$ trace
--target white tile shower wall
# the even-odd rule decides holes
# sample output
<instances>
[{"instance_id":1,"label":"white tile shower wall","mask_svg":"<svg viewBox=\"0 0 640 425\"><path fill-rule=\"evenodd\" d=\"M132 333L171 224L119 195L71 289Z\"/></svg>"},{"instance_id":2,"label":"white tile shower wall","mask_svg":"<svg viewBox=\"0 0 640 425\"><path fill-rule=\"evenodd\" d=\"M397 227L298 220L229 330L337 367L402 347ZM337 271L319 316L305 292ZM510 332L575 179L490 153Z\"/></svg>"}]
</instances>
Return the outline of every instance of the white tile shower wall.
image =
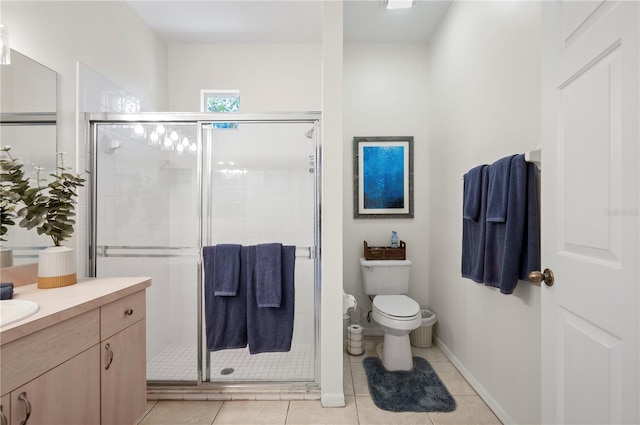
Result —
<instances>
[{"instance_id":1,"label":"white tile shower wall","mask_svg":"<svg viewBox=\"0 0 640 425\"><path fill-rule=\"evenodd\" d=\"M167 204L169 219L169 245L176 247L187 247L196 248L198 244L198 206L197 156L189 153L179 155L175 152L168 153L168 159L162 164L169 200ZM169 311L171 319L168 329L171 344L186 345L195 345L197 340L197 256L171 258L170 286L169 291L171 299L171 303ZM187 128L183 128L183 134L188 134L189 138L194 141L197 137L197 125Z\"/></svg>"},{"instance_id":2,"label":"white tile shower wall","mask_svg":"<svg viewBox=\"0 0 640 425\"><path fill-rule=\"evenodd\" d=\"M76 150L77 154L76 163L76 169L80 172L90 169L90 141L85 114L103 112L140 112L153 110L152 106L144 103L138 98L84 64L77 62L76 69ZM89 201L87 184L85 187L80 189L78 198L76 235L77 241L77 265L79 277L86 276L88 271L88 257ZM115 180L109 183L115 185Z\"/></svg>"},{"instance_id":3,"label":"white tile shower wall","mask_svg":"<svg viewBox=\"0 0 640 425\"><path fill-rule=\"evenodd\" d=\"M115 182L112 186L108 182L103 190L99 190L99 205L105 206L100 215L106 221L104 230L99 233L99 243L134 246L178 246L195 248L197 244L197 213L196 156L188 154L180 155L147 145L145 141L129 137L130 129L122 126L112 126L110 131L101 132L105 138L101 143L107 143L110 136L121 142L121 147L110 153L104 152L98 173L100 181ZM150 360L169 344L195 344L197 327L197 256L179 258L143 259L137 266L137 275L145 264L146 275L152 276L153 284L148 291L148 349L147 356ZM129 262L120 259L110 263L117 267Z\"/></svg>"},{"instance_id":4,"label":"white tile shower wall","mask_svg":"<svg viewBox=\"0 0 640 425\"><path fill-rule=\"evenodd\" d=\"M276 242L304 247L314 246L314 176L309 171L309 156L314 154L313 142L303 136L311 124L271 124L267 125L241 124L238 130L214 131L214 163L217 169L213 176L212 189L213 232L212 239L215 243L231 243L250 244ZM299 256L296 260L296 296L293 343L313 343L314 318L314 261Z\"/></svg>"},{"instance_id":5,"label":"white tile shower wall","mask_svg":"<svg viewBox=\"0 0 640 425\"><path fill-rule=\"evenodd\" d=\"M170 258L170 279L171 283L170 292L171 296L169 310L171 313L172 321L170 325L170 338L171 344L184 345L195 345L197 340L197 269L196 258L190 257Z\"/></svg>"},{"instance_id":6,"label":"white tile shower wall","mask_svg":"<svg viewBox=\"0 0 640 425\"><path fill-rule=\"evenodd\" d=\"M100 159L98 173L99 184L98 199L99 204L98 245L155 246L166 246L197 247L197 209L196 156L189 154L180 155L149 146L144 141L132 138L130 128L123 126L102 127L98 144ZM137 259L131 262L127 259L105 259L100 262L100 274L127 274L152 276L153 284L148 291L147 303L148 359L152 358L169 344L195 344L197 336L197 256L185 258ZM114 150L109 149L111 139L120 142L120 147ZM190 137L195 141L195 126ZM104 96L113 103L113 96Z\"/></svg>"}]
</instances>

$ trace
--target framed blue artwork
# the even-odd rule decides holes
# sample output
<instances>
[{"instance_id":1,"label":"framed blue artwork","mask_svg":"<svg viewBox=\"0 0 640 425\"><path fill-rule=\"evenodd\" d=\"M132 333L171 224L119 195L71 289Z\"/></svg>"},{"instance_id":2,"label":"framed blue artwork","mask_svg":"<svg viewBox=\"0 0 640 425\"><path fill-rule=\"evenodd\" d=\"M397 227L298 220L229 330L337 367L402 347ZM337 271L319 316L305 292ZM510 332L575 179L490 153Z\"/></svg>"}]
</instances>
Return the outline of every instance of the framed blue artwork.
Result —
<instances>
[{"instance_id":1,"label":"framed blue artwork","mask_svg":"<svg viewBox=\"0 0 640 425\"><path fill-rule=\"evenodd\" d=\"M405 137L354 137L353 143L354 159L354 218L413 218L413 136Z\"/></svg>"}]
</instances>

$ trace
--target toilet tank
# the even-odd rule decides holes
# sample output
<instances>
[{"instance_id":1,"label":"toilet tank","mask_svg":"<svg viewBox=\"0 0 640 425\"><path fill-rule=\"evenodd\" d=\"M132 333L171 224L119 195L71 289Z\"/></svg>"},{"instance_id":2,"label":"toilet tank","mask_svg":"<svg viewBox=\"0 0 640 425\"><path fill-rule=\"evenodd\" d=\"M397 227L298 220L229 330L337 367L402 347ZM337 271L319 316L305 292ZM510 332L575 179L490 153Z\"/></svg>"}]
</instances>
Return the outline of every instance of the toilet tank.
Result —
<instances>
[{"instance_id":1,"label":"toilet tank","mask_svg":"<svg viewBox=\"0 0 640 425\"><path fill-rule=\"evenodd\" d=\"M362 279L365 293L368 295L399 295L408 293L409 287L411 260L367 260L361 257L360 262Z\"/></svg>"}]
</instances>

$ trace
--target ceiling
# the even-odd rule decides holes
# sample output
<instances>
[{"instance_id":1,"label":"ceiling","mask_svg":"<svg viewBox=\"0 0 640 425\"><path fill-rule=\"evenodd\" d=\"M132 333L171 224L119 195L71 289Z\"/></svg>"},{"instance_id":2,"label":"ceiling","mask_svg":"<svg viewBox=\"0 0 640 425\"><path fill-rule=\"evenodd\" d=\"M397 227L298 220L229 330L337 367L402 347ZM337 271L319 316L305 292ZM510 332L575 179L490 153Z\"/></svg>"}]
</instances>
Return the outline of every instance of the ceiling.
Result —
<instances>
[{"instance_id":1,"label":"ceiling","mask_svg":"<svg viewBox=\"0 0 640 425\"><path fill-rule=\"evenodd\" d=\"M202 0L198 1L182 0L128 0L133 8L168 44L236 44L277 43L320 43L322 38L322 1L312 0L293 0L283 1L261 0ZM346 43L427 43L449 8L452 0L417 0L411 9L387 10L383 4L383 0L344 0L344 39Z\"/></svg>"}]
</instances>

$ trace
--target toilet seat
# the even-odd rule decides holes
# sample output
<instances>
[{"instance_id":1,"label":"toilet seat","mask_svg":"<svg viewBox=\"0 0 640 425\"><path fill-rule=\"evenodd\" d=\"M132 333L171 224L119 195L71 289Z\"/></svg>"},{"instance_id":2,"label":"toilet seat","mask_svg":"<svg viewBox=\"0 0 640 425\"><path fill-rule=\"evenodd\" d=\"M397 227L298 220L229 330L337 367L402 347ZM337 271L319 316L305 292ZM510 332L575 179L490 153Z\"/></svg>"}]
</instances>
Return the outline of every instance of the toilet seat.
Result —
<instances>
[{"instance_id":1,"label":"toilet seat","mask_svg":"<svg viewBox=\"0 0 640 425\"><path fill-rule=\"evenodd\" d=\"M404 321L411 321L421 316L420 307L416 301L404 295L379 295L373 298L373 310L382 316L393 320Z\"/></svg>"}]
</instances>

